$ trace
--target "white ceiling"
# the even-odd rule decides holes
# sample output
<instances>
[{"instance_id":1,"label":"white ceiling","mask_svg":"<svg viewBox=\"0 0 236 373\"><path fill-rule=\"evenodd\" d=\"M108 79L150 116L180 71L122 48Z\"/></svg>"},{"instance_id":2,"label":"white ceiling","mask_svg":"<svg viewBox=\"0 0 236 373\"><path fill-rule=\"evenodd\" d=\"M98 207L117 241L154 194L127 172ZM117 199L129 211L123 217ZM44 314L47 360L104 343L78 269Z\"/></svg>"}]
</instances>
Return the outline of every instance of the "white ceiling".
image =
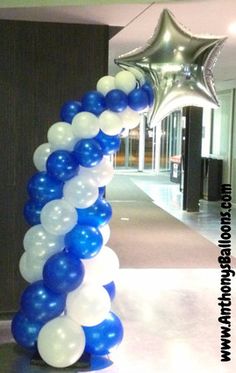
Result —
<instances>
[{"instance_id":1,"label":"white ceiling","mask_svg":"<svg viewBox=\"0 0 236 373\"><path fill-rule=\"evenodd\" d=\"M76 23L105 24L113 26L124 26L123 30L113 37L110 42L110 68L111 72L115 71L113 61L114 57L126 52L139 46L144 45L151 36L158 21L161 11L166 8L172 11L178 21L180 22L195 34L206 34L222 36L227 35L228 39L222 51L215 68L214 73L216 81L226 81L236 79L236 36L229 33L228 28L229 24L236 21L236 0L177 0L148 4L142 3L101 5L72 6L17 8L8 8L0 9L0 19L9 19L39 21L54 22Z\"/></svg>"}]
</instances>

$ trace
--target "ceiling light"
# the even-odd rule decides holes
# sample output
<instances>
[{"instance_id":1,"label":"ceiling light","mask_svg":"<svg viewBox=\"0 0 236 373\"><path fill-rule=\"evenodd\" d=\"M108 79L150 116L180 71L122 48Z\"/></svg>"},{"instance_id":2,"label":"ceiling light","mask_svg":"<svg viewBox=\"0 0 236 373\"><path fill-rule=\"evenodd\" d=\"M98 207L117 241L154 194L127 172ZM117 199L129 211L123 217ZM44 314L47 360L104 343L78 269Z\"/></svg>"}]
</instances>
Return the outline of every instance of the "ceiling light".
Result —
<instances>
[{"instance_id":1,"label":"ceiling light","mask_svg":"<svg viewBox=\"0 0 236 373\"><path fill-rule=\"evenodd\" d=\"M228 30L231 34L236 34L236 22L233 22L229 25Z\"/></svg>"}]
</instances>

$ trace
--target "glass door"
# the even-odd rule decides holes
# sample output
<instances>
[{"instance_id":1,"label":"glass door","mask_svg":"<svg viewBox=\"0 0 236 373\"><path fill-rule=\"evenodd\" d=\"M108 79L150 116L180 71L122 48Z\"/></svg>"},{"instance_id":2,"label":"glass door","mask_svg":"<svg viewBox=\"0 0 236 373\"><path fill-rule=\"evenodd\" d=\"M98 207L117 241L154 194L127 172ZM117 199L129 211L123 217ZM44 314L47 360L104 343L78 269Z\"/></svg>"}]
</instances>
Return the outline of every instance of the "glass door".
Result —
<instances>
[{"instance_id":1,"label":"glass door","mask_svg":"<svg viewBox=\"0 0 236 373\"><path fill-rule=\"evenodd\" d=\"M121 145L120 149L114 157L114 164L115 168L136 169L140 171L145 170L152 170L156 172L163 171L170 171L170 158L175 155L181 155L181 111L175 111L163 120L159 126L149 129L147 125L147 121L145 115L141 119L141 124L136 129L130 130L128 136L121 138Z\"/></svg>"}]
</instances>

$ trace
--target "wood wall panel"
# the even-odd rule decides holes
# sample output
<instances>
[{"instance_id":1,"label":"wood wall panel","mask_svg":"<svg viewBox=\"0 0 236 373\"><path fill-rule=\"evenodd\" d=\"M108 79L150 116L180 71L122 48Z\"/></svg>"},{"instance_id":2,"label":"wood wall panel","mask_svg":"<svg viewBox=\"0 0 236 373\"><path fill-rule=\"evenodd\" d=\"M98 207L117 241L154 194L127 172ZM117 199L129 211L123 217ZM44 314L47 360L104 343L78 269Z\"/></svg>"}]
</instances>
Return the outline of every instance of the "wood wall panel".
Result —
<instances>
[{"instance_id":1,"label":"wood wall panel","mask_svg":"<svg viewBox=\"0 0 236 373\"><path fill-rule=\"evenodd\" d=\"M0 21L0 156L1 168L0 201L1 216L0 223L0 313L15 311L18 307L20 294L26 283L21 279L18 268L19 259L22 253L22 241L25 233L28 228L24 221L22 209L26 199L26 182L35 171L32 160L33 152L38 145L46 141L46 137L49 126L59 120L59 113L61 105L66 101L72 99L78 99L87 91L95 88L97 80L102 76L107 74L108 46L109 31L107 26L80 25L14 21Z\"/></svg>"}]
</instances>

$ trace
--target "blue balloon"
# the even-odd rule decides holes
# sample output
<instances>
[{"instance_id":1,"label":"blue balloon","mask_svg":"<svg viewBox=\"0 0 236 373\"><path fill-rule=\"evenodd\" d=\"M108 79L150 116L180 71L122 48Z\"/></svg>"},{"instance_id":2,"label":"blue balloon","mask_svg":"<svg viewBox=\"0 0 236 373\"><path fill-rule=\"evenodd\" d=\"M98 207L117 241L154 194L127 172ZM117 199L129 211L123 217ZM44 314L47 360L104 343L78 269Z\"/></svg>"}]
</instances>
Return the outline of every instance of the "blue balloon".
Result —
<instances>
[{"instance_id":1,"label":"blue balloon","mask_svg":"<svg viewBox=\"0 0 236 373\"><path fill-rule=\"evenodd\" d=\"M103 186L98 188L99 192L99 196L100 198L104 198L105 196L106 188L107 187Z\"/></svg>"},{"instance_id":2,"label":"blue balloon","mask_svg":"<svg viewBox=\"0 0 236 373\"><path fill-rule=\"evenodd\" d=\"M105 98L100 92L96 91L89 91L83 96L81 100L82 104L82 110L90 112L98 116L105 110L106 110L106 105Z\"/></svg>"},{"instance_id":3,"label":"blue balloon","mask_svg":"<svg viewBox=\"0 0 236 373\"><path fill-rule=\"evenodd\" d=\"M77 101L74 101L70 100L72 101L67 101L62 107L60 113L61 120L67 122L67 123L71 123L75 115L82 111L82 106L81 102Z\"/></svg>"},{"instance_id":4,"label":"blue balloon","mask_svg":"<svg viewBox=\"0 0 236 373\"><path fill-rule=\"evenodd\" d=\"M41 201L36 201L32 199L30 199L25 203L23 213L25 219L28 224L32 226L35 225L36 225L41 223L40 218L41 211L45 203L39 202Z\"/></svg>"},{"instance_id":5,"label":"blue balloon","mask_svg":"<svg viewBox=\"0 0 236 373\"><path fill-rule=\"evenodd\" d=\"M109 155L113 154L117 151L119 150L121 142L120 136L112 136L106 135L101 129L95 138L94 138L100 145L102 149L104 155Z\"/></svg>"},{"instance_id":6,"label":"blue balloon","mask_svg":"<svg viewBox=\"0 0 236 373\"><path fill-rule=\"evenodd\" d=\"M50 320L60 315L64 311L66 302L66 294L58 294L52 291L44 285L44 281L40 280L29 285L24 291L21 297L21 307L23 312L29 320L37 322L45 323Z\"/></svg>"},{"instance_id":7,"label":"blue balloon","mask_svg":"<svg viewBox=\"0 0 236 373\"><path fill-rule=\"evenodd\" d=\"M149 102L147 93L141 88L136 88L129 93L128 98L128 103L131 109L135 110L136 111L140 111L144 109L148 106Z\"/></svg>"},{"instance_id":8,"label":"blue balloon","mask_svg":"<svg viewBox=\"0 0 236 373\"><path fill-rule=\"evenodd\" d=\"M114 112L121 112L125 110L127 108L128 104L128 99L126 94L121 90L117 89L112 89L114 90L109 91L105 97L107 108Z\"/></svg>"},{"instance_id":9,"label":"blue balloon","mask_svg":"<svg viewBox=\"0 0 236 373\"><path fill-rule=\"evenodd\" d=\"M60 181L64 182L70 179L76 175L79 166L74 157L72 153L66 150L57 150L50 155L47 160L46 166L48 174L54 178L55 178Z\"/></svg>"},{"instance_id":10,"label":"blue balloon","mask_svg":"<svg viewBox=\"0 0 236 373\"><path fill-rule=\"evenodd\" d=\"M103 240L102 235L98 229L94 227L85 225L81 225L77 224L65 237L65 242L66 250L77 258L80 259L89 259L97 255L101 248L103 244Z\"/></svg>"},{"instance_id":11,"label":"blue balloon","mask_svg":"<svg viewBox=\"0 0 236 373\"><path fill-rule=\"evenodd\" d=\"M146 82L146 83L143 84L141 88L145 91L148 97L148 103L150 107L153 105L154 99L154 92L152 87L151 84L150 84Z\"/></svg>"},{"instance_id":12,"label":"blue balloon","mask_svg":"<svg viewBox=\"0 0 236 373\"><path fill-rule=\"evenodd\" d=\"M122 324L119 318L111 311L108 316L104 321L97 325L90 327L83 327L85 333L86 341L85 351L91 354L96 355L104 355L109 354L111 349L116 346L122 341L124 332Z\"/></svg>"},{"instance_id":13,"label":"blue balloon","mask_svg":"<svg viewBox=\"0 0 236 373\"><path fill-rule=\"evenodd\" d=\"M79 164L84 167L93 167L97 165L102 159L103 158L103 154L102 149L98 142L93 139L85 139L78 141L74 148L74 155Z\"/></svg>"},{"instance_id":14,"label":"blue balloon","mask_svg":"<svg viewBox=\"0 0 236 373\"><path fill-rule=\"evenodd\" d=\"M102 286L106 289L106 290L108 293L110 297L110 298L112 302L115 297L116 293L116 287L114 282L113 281L105 285Z\"/></svg>"},{"instance_id":15,"label":"blue balloon","mask_svg":"<svg viewBox=\"0 0 236 373\"><path fill-rule=\"evenodd\" d=\"M94 204L87 208L83 209L77 209L78 215L78 224L83 225L88 225L96 227L102 226L108 223L111 218L112 214L112 209L110 203L109 204L106 200L99 198L98 198Z\"/></svg>"},{"instance_id":16,"label":"blue balloon","mask_svg":"<svg viewBox=\"0 0 236 373\"><path fill-rule=\"evenodd\" d=\"M46 172L42 171L44 172L39 172L33 175L29 181L27 186L27 190L29 195L32 199L38 200L39 202L46 203L52 200L61 198L63 194L63 182L57 180L46 173Z\"/></svg>"},{"instance_id":17,"label":"blue balloon","mask_svg":"<svg viewBox=\"0 0 236 373\"><path fill-rule=\"evenodd\" d=\"M67 252L63 251L55 254L48 259L44 266L43 273L43 278L45 286L54 292L60 294L67 293L75 289L82 283L84 276L84 265L79 259Z\"/></svg>"},{"instance_id":18,"label":"blue balloon","mask_svg":"<svg viewBox=\"0 0 236 373\"><path fill-rule=\"evenodd\" d=\"M11 325L11 331L14 338L18 344L24 348L29 350L32 351L36 351L37 349L37 340L39 332L43 325L42 323L31 321L26 317L22 311L18 311L13 318Z\"/></svg>"}]
</instances>

